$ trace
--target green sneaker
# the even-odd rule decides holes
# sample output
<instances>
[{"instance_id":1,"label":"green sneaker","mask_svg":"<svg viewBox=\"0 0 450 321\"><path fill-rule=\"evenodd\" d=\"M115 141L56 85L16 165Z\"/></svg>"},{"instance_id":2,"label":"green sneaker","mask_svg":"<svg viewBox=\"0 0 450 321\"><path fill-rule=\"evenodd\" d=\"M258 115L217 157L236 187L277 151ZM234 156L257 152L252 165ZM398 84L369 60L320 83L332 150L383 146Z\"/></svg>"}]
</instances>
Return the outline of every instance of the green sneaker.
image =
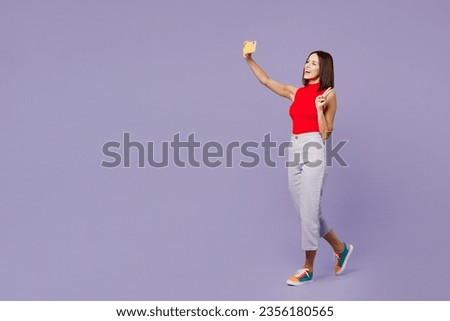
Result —
<instances>
[{"instance_id":1,"label":"green sneaker","mask_svg":"<svg viewBox=\"0 0 450 321\"><path fill-rule=\"evenodd\" d=\"M295 275L291 276L287 281L287 285L295 286L312 282L313 272L309 273L309 269L303 268L297 271Z\"/></svg>"},{"instance_id":2,"label":"green sneaker","mask_svg":"<svg viewBox=\"0 0 450 321\"><path fill-rule=\"evenodd\" d=\"M344 250L340 253L335 253L336 260L335 271L335 275L339 275L343 273L345 269L353 250L353 245L344 243Z\"/></svg>"}]
</instances>

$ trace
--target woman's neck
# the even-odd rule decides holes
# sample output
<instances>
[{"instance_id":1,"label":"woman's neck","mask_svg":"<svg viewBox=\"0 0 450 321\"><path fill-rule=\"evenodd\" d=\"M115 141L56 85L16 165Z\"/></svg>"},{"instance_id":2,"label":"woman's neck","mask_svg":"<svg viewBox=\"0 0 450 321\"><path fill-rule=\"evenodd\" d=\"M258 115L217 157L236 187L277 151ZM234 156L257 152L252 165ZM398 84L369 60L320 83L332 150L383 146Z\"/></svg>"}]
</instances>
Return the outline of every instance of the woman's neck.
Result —
<instances>
[{"instance_id":1,"label":"woman's neck","mask_svg":"<svg viewBox=\"0 0 450 321\"><path fill-rule=\"evenodd\" d=\"M320 78L318 77L314 79L310 79L308 83L309 84L316 84L320 82Z\"/></svg>"}]
</instances>

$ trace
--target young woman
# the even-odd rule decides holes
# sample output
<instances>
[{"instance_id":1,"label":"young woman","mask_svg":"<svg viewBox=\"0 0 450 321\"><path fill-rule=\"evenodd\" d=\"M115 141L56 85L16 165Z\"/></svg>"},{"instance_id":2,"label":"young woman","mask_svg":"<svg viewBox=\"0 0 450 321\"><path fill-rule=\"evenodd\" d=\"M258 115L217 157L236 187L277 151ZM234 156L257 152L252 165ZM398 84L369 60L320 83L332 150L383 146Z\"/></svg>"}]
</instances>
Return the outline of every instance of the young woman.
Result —
<instances>
[{"instance_id":1,"label":"young woman","mask_svg":"<svg viewBox=\"0 0 450 321\"><path fill-rule=\"evenodd\" d=\"M321 213L321 200L323 187L326 175L326 153L325 142L333 130L337 104L334 88L334 80L333 59L329 53L322 51L314 51L308 57L304 65L302 77L303 87L299 87L283 84L272 79L253 61L252 54L243 54L250 68L261 84L265 86L277 94L288 99L292 102L289 111L293 124L289 154L288 175L289 189L301 222L302 247L305 251L305 261L302 267L286 281L288 285L299 285L308 283L313 281L314 261L321 236L331 245L336 257L335 274L339 275L343 273L353 249L353 245L342 242L327 224Z\"/></svg>"}]
</instances>

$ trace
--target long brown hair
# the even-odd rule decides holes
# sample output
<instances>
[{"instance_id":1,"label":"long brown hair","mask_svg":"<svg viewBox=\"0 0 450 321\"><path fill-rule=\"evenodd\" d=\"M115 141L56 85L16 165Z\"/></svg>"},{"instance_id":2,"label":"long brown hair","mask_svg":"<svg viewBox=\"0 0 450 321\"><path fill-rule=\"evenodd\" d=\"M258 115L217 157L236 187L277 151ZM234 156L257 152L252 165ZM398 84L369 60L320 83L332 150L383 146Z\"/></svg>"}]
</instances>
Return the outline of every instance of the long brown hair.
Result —
<instances>
[{"instance_id":1,"label":"long brown hair","mask_svg":"<svg viewBox=\"0 0 450 321\"><path fill-rule=\"evenodd\" d=\"M320 70L319 71L320 83L318 91L331 87L334 88L334 72L333 59L331 55L327 52L317 50L319 51L314 51L309 54L308 59L314 53L318 55L319 59L319 66ZM305 87L309 83L309 79L304 79L304 73L305 71L303 66L302 82Z\"/></svg>"}]
</instances>

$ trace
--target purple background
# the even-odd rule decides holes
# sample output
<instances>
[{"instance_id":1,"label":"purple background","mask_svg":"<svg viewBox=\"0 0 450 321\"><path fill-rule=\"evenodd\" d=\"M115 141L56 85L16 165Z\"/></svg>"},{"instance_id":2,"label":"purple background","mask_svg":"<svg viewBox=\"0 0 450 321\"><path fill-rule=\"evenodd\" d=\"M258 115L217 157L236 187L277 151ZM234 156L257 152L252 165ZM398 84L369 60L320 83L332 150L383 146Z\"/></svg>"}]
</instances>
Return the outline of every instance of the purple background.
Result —
<instances>
[{"instance_id":1,"label":"purple background","mask_svg":"<svg viewBox=\"0 0 450 321\"><path fill-rule=\"evenodd\" d=\"M450 5L445 1L344 1L10 1L2 0L0 14L0 89L2 153L0 187L0 300L450 300L449 202L448 99L450 45L448 39ZM111 140L122 142L123 132L130 132L133 141L169 141L178 132L184 141L191 132L201 142L261 141L267 132L279 143L290 139L289 102L259 85L242 58L241 48L243 40L258 40L255 59L273 79L299 86L302 66L309 52L321 48L334 56L338 104L333 141L350 140L340 152L350 167L331 166L324 192L323 211L338 234L356 247L346 275L335 277L332 272L334 262L331 250L322 239L316 261L314 284L305 288L288 288L284 282L304 261L300 245L300 226L287 187L287 171L280 156L274 169L262 164L249 170L236 165L247 157L234 157L234 168L175 168L138 168L135 150L131 168L102 169L102 144Z\"/></svg>"}]
</instances>

